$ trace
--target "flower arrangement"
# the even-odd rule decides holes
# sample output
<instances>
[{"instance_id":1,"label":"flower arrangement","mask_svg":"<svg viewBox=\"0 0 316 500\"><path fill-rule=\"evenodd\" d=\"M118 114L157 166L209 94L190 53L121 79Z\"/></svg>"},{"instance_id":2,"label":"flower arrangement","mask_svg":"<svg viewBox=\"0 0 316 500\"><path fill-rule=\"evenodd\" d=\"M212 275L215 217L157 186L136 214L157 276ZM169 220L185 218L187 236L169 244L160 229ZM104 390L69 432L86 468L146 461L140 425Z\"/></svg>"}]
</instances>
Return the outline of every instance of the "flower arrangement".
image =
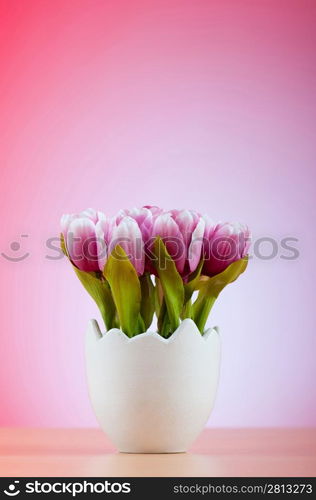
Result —
<instances>
[{"instance_id":1,"label":"flower arrangement","mask_svg":"<svg viewBox=\"0 0 316 500\"><path fill-rule=\"evenodd\" d=\"M107 329L120 328L129 338L144 332L150 327L155 313L158 321L158 333L165 338L170 337L184 318L192 318L203 336L206 322L215 301L225 286L236 280L247 267L250 236L248 228L244 225L225 222L214 223L211 219L192 210L174 210L166 211L154 206L146 206L138 209L122 210L114 217L109 217L101 212L89 209L77 214L63 215L61 222L61 248L71 263L79 279L98 306ZM198 292L195 299L194 292Z\"/></svg>"}]
</instances>

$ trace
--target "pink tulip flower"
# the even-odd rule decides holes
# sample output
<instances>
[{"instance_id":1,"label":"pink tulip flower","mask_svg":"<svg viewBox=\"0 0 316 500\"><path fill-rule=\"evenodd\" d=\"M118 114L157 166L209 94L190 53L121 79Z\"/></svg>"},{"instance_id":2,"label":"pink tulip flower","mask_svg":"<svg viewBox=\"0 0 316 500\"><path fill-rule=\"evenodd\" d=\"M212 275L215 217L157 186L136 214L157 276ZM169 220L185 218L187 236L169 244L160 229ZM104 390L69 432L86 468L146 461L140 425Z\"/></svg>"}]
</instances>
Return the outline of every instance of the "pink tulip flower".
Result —
<instances>
[{"instance_id":1,"label":"pink tulip flower","mask_svg":"<svg viewBox=\"0 0 316 500\"><path fill-rule=\"evenodd\" d=\"M168 252L175 262L178 272L185 277L196 269L200 261L202 248L205 223L203 219L198 213L191 210L173 210L160 214L154 221L152 235L152 239L157 236L161 237L165 244Z\"/></svg>"},{"instance_id":2,"label":"pink tulip flower","mask_svg":"<svg viewBox=\"0 0 316 500\"><path fill-rule=\"evenodd\" d=\"M213 276L223 271L232 263L246 256L248 252L250 244L250 233L248 227L239 223L221 223L215 224L208 220L207 219L203 242L203 248L204 264L202 274L209 276Z\"/></svg>"},{"instance_id":3,"label":"pink tulip flower","mask_svg":"<svg viewBox=\"0 0 316 500\"><path fill-rule=\"evenodd\" d=\"M205 222L202 216L198 213L192 210L173 210L172 212L174 220L177 223L183 237L186 250L186 261L187 267L185 270L191 273L195 271L200 261L205 227Z\"/></svg>"},{"instance_id":4,"label":"pink tulip flower","mask_svg":"<svg viewBox=\"0 0 316 500\"><path fill-rule=\"evenodd\" d=\"M156 206L147 205L140 208L126 209L120 210L116 217L116 223L118 224L124 217L128 216L136 221L142 234L143 241L144 245L145 259L145 265L144 272L155 273L155 269L152 262L151 258L149 258L150 253L151 255L150 249L152 242L152 235L153 225L155 220L159 215L163 213L163 209Z\"/></svg>"},{"instance_id":5,"label":"pink tulip flower","mask_svg":"<svg viewBox=\"0 0 316 500\"><path fill-rule=\"evenodd\" d=\"M108 217L104 215L100 217L95 227L97 249L99 268L102 273L103 271L108 257L109 247L110 243L114 226L115 226L115 222L114 218Z\"/></svg>"},{"instance_id":6,"label":"pink tulip flower","mask_svg":"<svg viewBox=\"0 0 316 500\"><path fill-rule=\"evenodd\" d=\"M89 272L92 271L99 271L99 254L98 237L96 232L96 228L100 221L105 219L105 215L101 212L97 212L92 209L88 209L78 214L67 214L62 216L61 221L61 227L68 253L71 260L78 269Z\"/></svg>"},{"instance_id":7,"label":"pink tulip flower","mask_svg":"<svg viewBox=\"0 0 316 500\"><path fill-rule=\"evenodd\" d=\"M61 220L61 226L69 256L74 265L81 270L88 272L95 271L93 272L103 271L108 257L118 243L124 249L139 275L143 274L144 270L144 246L142 232L149 235L151 231L151 225L147 221L152 218L151 212L137 214L142 231L134 219L121 213L115 219L107 217L101 212L97 212L92 209L88 209L78 214L68 214L63 216Z\"/></svg>"},{"instance_id":8,"label":"pink tulip flower","mask_svg":"<svg viewBox=\"0 0 316 500\"><path fill-rule=\"evenodd\" d=\"M164 212L164 210L157 206L156 206L147 205L142 208L148 209L152 214L155 219L156 217Z\"/></svg>"},{"instance_id":9,"label":"pink tulip flower","mask_svg":"<svg viewBox=\"0 0 316 500\"><path fill-rule=\"evenodd\" d=\"M145 257L143 236L140 228L136 220L129 216L123 216L118 219L118 224L113 226L109 246L109 252L113 252L117 244L120 245L123 249L134 266L138 274L141 275L144 273Z\"/></svg>"},{"instance_id":10,"label":"pink tulip flower","mask_svg":"<svg viewBox=\"0 0 316 500\"><path fill-rule=\"evenodd\" d=\"M137 223L141 232L144 244L148 241L151 236L152 228L153 221L154 217L150 209L146 207L141 208L125 209L120 210L116 217L116 224L120 223L125 216L129 217L135 220Z\"/></svg>"}]
</instances>

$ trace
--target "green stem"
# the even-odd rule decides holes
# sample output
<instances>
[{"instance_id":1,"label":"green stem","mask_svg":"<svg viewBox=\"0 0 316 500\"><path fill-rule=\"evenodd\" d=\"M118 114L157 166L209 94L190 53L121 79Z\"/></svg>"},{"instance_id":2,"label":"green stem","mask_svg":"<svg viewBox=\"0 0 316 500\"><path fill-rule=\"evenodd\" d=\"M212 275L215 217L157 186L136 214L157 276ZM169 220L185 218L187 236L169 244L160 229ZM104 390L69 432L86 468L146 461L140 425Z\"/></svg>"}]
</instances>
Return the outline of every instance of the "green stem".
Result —
<instances>
[{"instance_id":1,"label":"green stem","mask_svg":"<svg viewBox=\"0 0 316 500\"><path fill-rule=\"evenodd\" d=\"M165 338L167 338L173 333L171 328L170 321L168 315L168 313L166 313L164 317L164 319L162 327L161 335Z\"/></svg>"},{"instance_id":2,"label":"green stem","mask_svg":"<svg viewBox=\"0 0 316 500\"><path fill-rule=\"evenodd\" d=\"M192 318L192 314L193 312L192 307L192 303L190 299L188 300L187 300L184 306L181 316L182 319L188 318Z\"/></svg>"},{"instance_id":3,"label":"green stem","mask_svg":"<svg viewBox=\"0 0 316 500\"><path fill-rule=\"evenodd\" d=\"M171 327L166 304L164 298L161 305L159 316L158 319L158 333L165 338L166 338L170 335L171 331Z\"/></svg>"},{"instance_id":4,"label":"green stem","mask_svg":"<svg viewBox=\"0 0 316 500\"><path fill-rule=\"evenodd\" d=\"M203 335L206 323L207 320L214 303L217 297L211 296L205 297L202 296L197 299L194 305L194 311L193 318L202 335Z\"/></svg>"}]
</instances>

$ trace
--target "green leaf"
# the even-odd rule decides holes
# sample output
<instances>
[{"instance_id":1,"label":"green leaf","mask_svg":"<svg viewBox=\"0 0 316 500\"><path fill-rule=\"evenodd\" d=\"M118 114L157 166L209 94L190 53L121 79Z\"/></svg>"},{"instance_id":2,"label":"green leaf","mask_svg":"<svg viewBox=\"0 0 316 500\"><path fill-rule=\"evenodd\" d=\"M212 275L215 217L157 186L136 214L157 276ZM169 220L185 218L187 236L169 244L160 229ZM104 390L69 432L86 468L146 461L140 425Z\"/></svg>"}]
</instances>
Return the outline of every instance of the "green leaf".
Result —
<instances>
[{"instance_id":1,"label":"green leaf","mask_svg":"<svg viewBox=\"0 0 316 500\"><path fill-rule=\"evenodd\" d=\"M179 325L179 321L184 301L184 288L182 279L176 268L174 261L170 256L161 238L157 237L155 240L154 245L153 252L156 258L155 264L161 285L163 290L164 298L167 310L171 333L173 333Z\"/></svg>"},{"instance_id":2,"label":"green leaf","mask_svg":"<svg viewBox=\"0 0 316 500\"><path fill-rule=\"evenodd\" d=\"M69 255L67 250L65 241L63 233L61 233L60 236L60 245L61 249L65 256L67 256L69 259Z\"/></svg>"},{"instance_id":3,"label":"green leaf","mask_svg":"<svg viewBox=\"0 0 316 500\"><path fill-rule=\"evenodd\" d=\"M105 266L104 274L110 285L113 298L117 311L121 328L127 336L131 337L143 331L144 323L140 316L141 292L140 284L136 270L128 258L125 252L121 246L117 245L109 257Z\"/></svg>"},{"instance_id":4,"label":"green leaf","mask_svg":"<svg viewBox=\"0 0 316 500\"><path fill-rule=\"evenodd\" d=\"M155 311L157 318L159 318L160 312L163 302L164 298L163 297L163 292L162 287L160 281L158 277L155 277Z\"/></svg>"},{"instance_id":5,"label":"green leaf","mask_svg":"<svg viewBox=\"0 0 316 500\"><path fill-rule=\"evenodd\" d=\"M91 272L86 272L79 269L72 263L68 253L63 234L61 232L60 239L60 245L64 254L70 261L74 270L82 284L86 290L96 303L99 309L107 330L109 330L117 326L116 311L109 285L106 280L104 280L101 273Z\"/></svg>"},{"instance_id":6,"label":"green leaf","mask_svg":"<svg viewBox=\"0 0 316 500\"><path fill-rule=\"evenodd\" d=\"M107 330L117 326L117 323L115 317L116 311L114 303L109 285L106 280L103 279L101 273L100 274L93 272L87 272L80 270L73 265L73 268L82 284L86 290L95 301L99 309L105 324Z\"/></svg>"},{"instance_id":7,"label":"green leaf","mask_svg":"<svg viewBox=\"0 0 316 500\"><path fill-rule=\"evenodd\" d=\"M142 318L143 318L145 330L149 328L152 322L155 309L155 288L153 284L149 272L139 278L140 282L141 290L141 300L140 313Z\"/></svg>"},{"instance_id":8,"label":"green leaf","mask_svg":"<svg viewBox=\"0 0 316 500\"><path fill-rule=\"evenodd\" d=\"M201 272L203 267L204 261L202 258L195 271L189 275L187 283L184 283L184 290L185 296L184 301L184 305L182 313L182 318L191 318L192 314L192 306L191 299L193 292L197 290L200 282L201 276Z\"/></svg>"},{"instance_id":9,"label":"green leaf","mask_svg":"<svg viewBox=\"0 0 316 500\"><path fill-rule=\"evenodd\" d=\"M165 319L166 314L167 316L167 310L165 301L163 298L163 300L160 307L159 314L157 314L158 321L157 323L158 331L161 335L162 333L162 329Z\"/></svg>"},{"instance_id":10,"label":"green leaf","mask_svg":"<svg viewBox=\"0 0 316 500\"><path fill-rule=\"evenodd\" d=\"M205 295L200 293L197 299L193 304L192 309L192 318L195 323L203 336L205 325L211 310L215 301L217 297Z\"/></svg>"},{"instance_id":11,"label":"green leaf","mask_svg":"<svg viewBox=\"0 0 316 500\"><path fill-rule=\"evenodd\" d=\"M248 263L248 259L247 257L231 263L223 272L210 278L204 277L200 281L198 285L199 294L197 300L194 302L192 316L200 331L203 335L205 325L209 314L216 299L222 290L229 284L235 281L246 269Z\"/></svg>"},{"instance_id":12,"label":"green leaf","mask_svg":"<svg viewBox=\"0 0 316 500\"><path fill-rule=\"evenodd\" d=\"M171 327L167 309L165 299L163 299L158 318L158 331L160 335L166 338L168 338L173 332L172 328Z\"/></svg>"},{"instance_id":13,"label":"green leaf","mask_svg":"<svg viewBox=\"0 0 316 500\"><path fill-rule=\"evenodd\" d=\"M190 299L191 299L193 292L198 289L198 284L199 286L201 272L203 267L204 261L202 258L201 260L195 271L189 276L188 282L184 284L185 294L185 299L186 301Z\"/></svg>"},{"instance_id":14,"label":"green leaf","mask_svg":"<svg viewBox=\"0 0 316 500\"><path fill-rule=\"evenodd\" d=\"M246 257L234 262L227 267L224 271L210 278L207 278L201 281L198 287L199 290L208 290L208 292L217 297L224 287L229 284L233 282L246 270L248 263L248 258Z\"/></svg>"}]
</instances>

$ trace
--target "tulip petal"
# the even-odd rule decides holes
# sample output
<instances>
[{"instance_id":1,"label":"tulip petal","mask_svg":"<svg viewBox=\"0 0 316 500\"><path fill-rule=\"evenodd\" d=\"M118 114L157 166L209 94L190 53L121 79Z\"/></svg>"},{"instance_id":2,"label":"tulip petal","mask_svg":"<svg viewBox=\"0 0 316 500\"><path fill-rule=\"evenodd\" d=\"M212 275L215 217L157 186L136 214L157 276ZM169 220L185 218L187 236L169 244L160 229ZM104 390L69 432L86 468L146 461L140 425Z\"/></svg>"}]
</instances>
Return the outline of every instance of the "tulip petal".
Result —
<instances>
[{"instance_id":1,"label":"tulip petal","mask_svg":"<svg viewBox=\"0 0 316 500\"><path fill-rule=\"evenodd\" d=\"M205 221L201 218L196 226L195 230L193 231L191 241L188 250L188 258L190 273L194 272L198 265L201 259L201 255L203 243L203 238L205 227Z\"/></svg>"},{"instance_id":2,"label":"tulip petal","mask_svg":"<svg viewBox=\"0 0 316 500\"><path fill-rule=\"evenodd\" d=\"M78 217L81 218L89 218L92 222L96 223L98 220L98 212L95 210L91 208L88 208L79 213Z\"/></svg>"},{"instance_id":3,"label":"tulip petal","mask_svg":"<svg viewBox=\"0 0 316 500\"><path fill-rule=\"evenodd\" d=\"M113 225L114 222L112 218L108 218L104 216L104 218L100 219L97 223L95 227L96 239L98 260L99 268L102 273L104 268L107 258L109 242L110 241Z\"/></svg>"},{"instance_id":4,"label":"tulip petal","mask_svg":"<svg viewBox=\"0 0 316 500\"><path fill-rule=\"evenodd\" d=\"M70 223L76 218L76 216L72 214L63 214L60 221L61 230L64 236L66 237Z\"/></svg>"},{"instance_id":5,"label":"tulip petal","mask_svg":"<svg viewBox=\"0 0 316 500\"><path fill-rule=\"evenodd\" d=\"M121 221L118 226L115 226L113 230L109 251L112 252L117 245L121 246L134 266L139 276L142 275L144 271L145 259L144 250L144 246L141 232L136 221L127 215Z\"/></svg>"},{"instance_id":6,"label":"tulip petal","mask_svg":"<svg viewBox=\"0 0 316 500\"><path fill-rule=\"evenodd\" d=\"M66 239L67 249L71 260L78 269L89 272L90 271L95 271L99 270L96 240L95 227L94 223L89 218L75 218L70 224L68 230Z\"/></svg>"},{"instance_id":7,"label":"tulip petal","mask_svg":"<svg viewBox=\"0 0 316 500\"><path fill-rule=\"evenodd\" d=\"M179 211L173 210L173 217L178 226L179 229L182 235L185 246L188 247L192 237L192 234L197 223L197 219L195 218L193 213L189 210L183 210Z\"/></svg>"},{"instance_id":8,"label":"tulip petal","mask_svg":"<svg viewBox=\"0 0 316 500\"><path fill-rule=\"evenodd\" d=\"M170 213L165 213L158 216L154 223L152 236L154 237L159 236L162 240L170 257L174 260L177 269L180 274L183 272L185 264L186 256L186 251L184 242L183 237L175 220L171 217Z\"/></svg>"}]
</instances>

